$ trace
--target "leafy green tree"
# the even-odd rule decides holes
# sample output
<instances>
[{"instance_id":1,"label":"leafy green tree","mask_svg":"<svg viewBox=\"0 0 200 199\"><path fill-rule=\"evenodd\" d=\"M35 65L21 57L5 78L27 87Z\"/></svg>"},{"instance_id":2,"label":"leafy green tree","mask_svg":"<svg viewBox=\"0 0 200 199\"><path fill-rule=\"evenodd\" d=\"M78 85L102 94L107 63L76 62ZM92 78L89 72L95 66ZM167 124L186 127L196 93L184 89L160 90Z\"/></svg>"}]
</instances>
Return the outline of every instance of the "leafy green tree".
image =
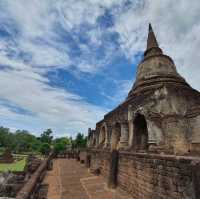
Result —
<instances>
[{"instance_id":1,"label":"leafy green tree","mask_svg":"<svg viewBox=\"0 0 200 199\"><path fill-rule=\"evenodd\" d=\"M36 150L38 150L34 147L40 144L39 140L37 140L37 138L33 135L28 132L29 131L23 130L17 130L14 135L15 137L15 142L14 147L16 152L31 152Z\"/></svg>"},{"instance_id":2,"label":"leafy green tree","mask_svg":"<svg viewBox=\"0 0 200 199\"><path fill-rule=\"evenodd\" d=\"M59 153L61 153L65 151L66 147L67 146L63 143L56 143L54 146L54 152L58 154Z\"/></svg>"},{"instance_id":3,"label":"leafy green tree","mask_svg":"<svg viewBox=\"0 0 200 199\"><path fill-rule=\"evenodd\" d=\"M11 134L9 128L0 127L0 147L5 148L12 148L13 142L14 144L14 138L13 140L12 132Z\"/></svg>"},{"instance_id":4,"label":"leafy green tree","mask_svg":"<svg viewBox=\"0 0 200 199\"><path fill-rule=\"evenodd\" d=\"M49 154L51 150L50 145L47 143L42 143L40 147L40 150L41 154L45 155L49 155Z\"/></svg>"},{"instance_id":5,"label":"leafy green tree","mask_svg":"<svg viewBox=\"0 0 200 199\"><path fill-rule=\"evenodd\" d=\"M87 137L84 136L84 134L78 133L75 139L75 141L74 139L72 143L73 147L74 148L85 148L87 143Z\"/></svg>"},{"instance_id":6,"label":"leafy green tree","mask_svg":"<svg viewBox=\"0 0 200 199\"><path fill-rule=\"evenodd\" d=\"M54 143L54 151L57 153L61 153L65 151L67 146L71 145L70 144L70 139L66 137L62 137L60 138L56 138L53 143Z\"/></svg>"},{"instance_id":7,"label":"leafy green tree","mask_svg":"<svg viewBox=\"0 0 200 199\"><path fill-rule=\"evenodd\" d=\"M56 143L62 143L66 145L69 145L70 143L70 139L66 137L62 137L54 139L53 143L55 144Z\"/></svg>"},{"instance_id":8,"label":"leafy green tree","mask_svg":"<svg viewBox=\"0 0 200 199\"><path fill-rule=\"evenodd\" d=\"M51 129L48 129L42 133L40 137L40 140L41 142L51 144L53 139L52 133L53 135L53 133Z\"/></svg>"},{"instance_id":9,"label":"leafy green tree","mask_svg":"<svg viewBox=\"0 0 200 199\"><path fill-rule=\"evenodd\" d=\"M24 132L20 130L17 130L15 133L15 145L14 147L17 153L23 152L27 151L28 145L26 138L26 133L28 132Z\"/></svg>"},{"instance_id":10,"label":"leafy green tree","mask_svg":"<svg viewBox=\"0 0 200 199\"><path fill-rule=\"evenodd\" d=\"M33 135L29 132L25 130L18 130L14 133L10 132L9 128L0 127L0 150L1 152L6 149L8 148L12 150L13 152L18 153L23 153L25 152L30 153L35 152L35 153L39 152L45 155L48 155L52 148L57 152L59 153L64 151L68 148L82 148L86 147L87 138L83 135L85 134L78 133L75 139L71 137L64 137L53 139L52 133L53 135L52 129L48 129L43 132L40 137L37 137Z\"/></svg>"}]
</instances>

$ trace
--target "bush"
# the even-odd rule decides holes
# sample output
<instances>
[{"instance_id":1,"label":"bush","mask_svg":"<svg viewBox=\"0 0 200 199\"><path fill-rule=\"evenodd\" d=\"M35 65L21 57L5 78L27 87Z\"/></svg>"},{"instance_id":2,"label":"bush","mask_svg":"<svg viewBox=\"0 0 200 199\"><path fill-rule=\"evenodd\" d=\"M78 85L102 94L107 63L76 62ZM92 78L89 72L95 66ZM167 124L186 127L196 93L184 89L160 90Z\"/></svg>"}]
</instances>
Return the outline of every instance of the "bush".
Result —
<instances>
[{"instance_id":1,"label":"bush","mask_svg":"<svg viewBox=\"0 0 200 199\"><path fill-rule=\"evenodd\" d=\"M49 144L47 143L42 143L40 149L41 154L45 155L49 155L51 149Z\"/></svg>"},{"instance_id":2,"label":"bush","mask_svg":"<svg viewBox=\"0 0 200 199\"><path fill-rule=\"evenodd\" d=\"M65 147L66 148L64 143L60 142L61 143L56 143L54 146L54 152L58 154L59 153L61 153L65 151Z\"/></svg>"}]
</instances>

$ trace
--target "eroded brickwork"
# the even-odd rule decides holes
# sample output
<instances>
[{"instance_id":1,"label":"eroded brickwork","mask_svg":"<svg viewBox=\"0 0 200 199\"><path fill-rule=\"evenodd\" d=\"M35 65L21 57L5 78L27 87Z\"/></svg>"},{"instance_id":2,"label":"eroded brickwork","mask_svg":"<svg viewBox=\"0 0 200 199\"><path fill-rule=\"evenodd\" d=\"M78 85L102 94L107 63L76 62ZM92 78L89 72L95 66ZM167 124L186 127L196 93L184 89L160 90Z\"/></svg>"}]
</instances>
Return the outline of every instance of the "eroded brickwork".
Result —
<instances>
[{"instance_id":1,"label":"eroded brickwork","mask_svg":"<svg viewBox=\"0 0 200 199\"><path fill-rule=\"evenodd\" d=\"M133 198L158 199L156 198L169 199L195 199L195 188L193 180L193 173L192 160L185 158L179 158L171 156L165 156L137 154L133 154L121 153L120 155L118 173L118 186L132 194Z\"/></svg>"},{"instance_id":2,"label":"eroded brickwork","mask_svg":"<svg viewBox=\"0 0 200 199\"><path fill-rule=\"evenodd\" d=\"M90 169L93 170L99 169L100 170L100 174L106 178L107 179L109 175L110 165L110 153L109 151L99 150L92 150L91 152L90 150L91 160L91 165Z\"/></svg>"},{"instance_id":3,"label":"eroded brickwork","mask_svg":"<svg viewBox=\"0 0 200 199\"><path fill-rule=\"evenodd\" d=\"M118 171L116 175L117 182L117 186L127 192L131 194L133 198L138 199L138 198L149 199L198 199L199 195L200 171L200 159L196 157L191 157L168 155L149 154L143 153L135 153L120 151L119 154L118 167ZM101 173L107 181L109 183L110 173L112 173L110 165L111 161L111 152L106 152L106 153L102 150L94 150L89 152L91 155L91 165L90 170L100 168Z\"/></svg>"},{"instance_id":4,"label":"eroded brickwork","mask_svg":"<svg viewBox=\"0 0 200 199\"><path fill-rule=\"evenodd\" d=\"M200 152L200 92L192 88L177 71L174 62L169 56L165 55L159 46L150 24L146 49L142 60L138 65L137 70L136 79L126 99L118 106L113 110L106 114L102 120L97 123L95 130L89 129L88 134L88 150L91 155L91 168L95 169L99 169L101 174L108 179L108 185L117 185L122 189L131 193L133 198L140 199L200 199L200 160L199 156ZM110 155L115 153L115 156Z\"/></svg>"}]
</instances>

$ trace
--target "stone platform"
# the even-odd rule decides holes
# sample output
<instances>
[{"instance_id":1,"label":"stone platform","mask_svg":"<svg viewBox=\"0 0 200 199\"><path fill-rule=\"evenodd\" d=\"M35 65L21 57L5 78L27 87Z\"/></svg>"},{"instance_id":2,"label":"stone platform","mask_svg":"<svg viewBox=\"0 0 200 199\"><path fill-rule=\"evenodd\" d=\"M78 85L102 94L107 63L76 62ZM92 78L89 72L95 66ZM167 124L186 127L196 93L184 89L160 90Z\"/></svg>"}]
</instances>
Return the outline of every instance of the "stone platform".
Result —
<instances>
[{"instance_id":1,"label":"stone platform","mask_svg":"<svg viewBox=\"0 0 200 199\"><path fill-rule=\"evenodd\" d=\"M71 159L55 159L53 169L52 171L48 171L46 176L43 182L49 184L48 193L48 199L108 199L106 198L113 199L131 199L131 197L121 190L119 189L114 190L110 189L106 186L106 181L100 176L95 176L89 173L88 169L75 160Z\"/></svg>"}]
</instances>

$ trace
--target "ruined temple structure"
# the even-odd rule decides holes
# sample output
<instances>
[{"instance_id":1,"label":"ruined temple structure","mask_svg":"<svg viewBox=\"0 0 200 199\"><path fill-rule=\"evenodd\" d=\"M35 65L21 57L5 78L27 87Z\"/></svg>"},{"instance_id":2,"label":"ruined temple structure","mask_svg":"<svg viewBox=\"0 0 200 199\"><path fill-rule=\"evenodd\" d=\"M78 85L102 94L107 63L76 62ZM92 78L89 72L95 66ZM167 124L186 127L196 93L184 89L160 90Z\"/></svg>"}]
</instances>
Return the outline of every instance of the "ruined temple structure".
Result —
<instances>
[{"instance_id":1,"label":"ruined temple structure","mask_svg":"<svg viewBox=\"0 0 200 199\"><path fill-rule=\"evenodd\" d=\"M150 24L147 42L147 47L142 60L138 66L137 71L136 80L125 101L116 108L105 115L103 120L97 123L96 129L89 132L89 138L88 146L90 147L133 150L138 151L150 151L158 153L175 154L186 154L200 151L200 93L192 88L177 71L174 62L169 56L165 55L159 46L151 26Z\"/></svg>"},{"instance_id":2,"label":"ruined temple structure","mask_svg":"<svg viewBox=\"0 0 200 199\"><path fill-rule=\"evenodd\" d=\"M200 140L200 93L196 90L192 88L178 72L172 58L164 54L157 41L151 25L149 25L149 29L147 41L147 46L142 59L137 68L136 79L126 99L120 105L110 112L105 115L103 119L96 124L96 129L93 130L89 129L88 138L88 164L91 169L100 169L102 175L108 179L108 183L118 186L132 194L134 198L200 198L199 184L200 180L198 172L195 168L199 168Z\"/></svg>"}]
</instances>

